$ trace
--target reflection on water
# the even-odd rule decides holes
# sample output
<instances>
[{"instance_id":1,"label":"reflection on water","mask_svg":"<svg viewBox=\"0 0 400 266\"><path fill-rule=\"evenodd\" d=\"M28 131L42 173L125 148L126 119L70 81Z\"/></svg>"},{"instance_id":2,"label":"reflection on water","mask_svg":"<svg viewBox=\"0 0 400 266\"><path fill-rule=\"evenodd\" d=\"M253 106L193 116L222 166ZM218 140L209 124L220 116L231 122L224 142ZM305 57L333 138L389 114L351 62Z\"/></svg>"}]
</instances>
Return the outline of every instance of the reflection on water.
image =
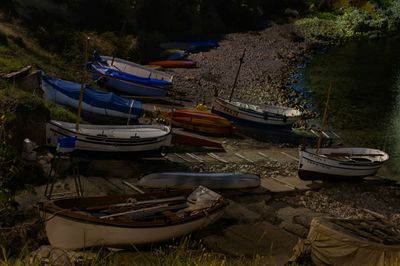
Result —
<instances>
[{"instance_id":1,"label":"reflection on water","mask_svg":"<svg viewBox=\"0 0 400 266\"><path fill-rule=\"evenodd\" d=\"M304 85L306 90L310 92L316 105L322 109L325 101L328 88L332 84L332 91L329 112L329 123L341 136L345 145L360 146L383 149L391 155L390 168L396 175L400 174L400 52L400 38L390 38L381 40L363 40L349 43L342 46L332 48L324 53L315 56L305 69L304 76Z\"/></svg>"}]
</instances>

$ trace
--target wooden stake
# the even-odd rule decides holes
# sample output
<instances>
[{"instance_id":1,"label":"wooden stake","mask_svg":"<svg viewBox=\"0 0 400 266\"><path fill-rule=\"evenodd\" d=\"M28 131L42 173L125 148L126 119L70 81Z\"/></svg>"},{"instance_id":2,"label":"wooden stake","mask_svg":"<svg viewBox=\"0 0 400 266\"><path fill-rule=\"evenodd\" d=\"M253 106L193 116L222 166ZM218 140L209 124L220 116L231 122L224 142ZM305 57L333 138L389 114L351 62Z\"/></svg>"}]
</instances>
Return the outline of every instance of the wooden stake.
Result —
<instances>
[{"instance_id":1,"label":"wooden stake","mask_svg":"<svg viewBox=\"0 0 400 266\"><path fill-rule=\"evenodd\" d=\"M239 65L235 78L231 91L229 99L229 103L231 101L233 96L234 90L235 89L238 78L240 72L241 66L244 61L243 61L245 54L246 48L244 48L243 51L243 53L239 61Z\"/></svg>"},{"instance_id":2,"label":"wooden stake","mask_svg":"<svg viewBox=\"0 0 400 266\"><path fill-rule=\"evenodd\" d=\"M82 104L84 94L84 90L85 84L87 77L87 69L88 53L90 37L87 37L86 41L85 54L84 70L82 80L80 89L80 93L78 105L77 116L76 127L76 131L79 131L79 127L81 114Z\"/></svg>"}]
</instances>

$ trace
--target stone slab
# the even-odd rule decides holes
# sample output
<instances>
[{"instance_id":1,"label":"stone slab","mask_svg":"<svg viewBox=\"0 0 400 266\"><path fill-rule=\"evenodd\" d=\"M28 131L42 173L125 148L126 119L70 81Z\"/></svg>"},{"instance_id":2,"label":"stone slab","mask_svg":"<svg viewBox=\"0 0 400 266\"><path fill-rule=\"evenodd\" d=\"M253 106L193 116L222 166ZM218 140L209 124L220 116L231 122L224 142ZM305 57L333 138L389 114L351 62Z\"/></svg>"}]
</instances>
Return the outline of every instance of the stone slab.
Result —
<instances>
[{"instance_id":1,"label":"stone slab","mask_svg":"<svg viewBox=\"0 0 400 266\"><path fill-rule=\"evenodd\" d=\"M231 226L223 230L222 235L214 235L208 236L203 239L203 243L209 248L234 256L246 256L253 257L257 255L268 257L268 265L284 265L288 260L292 254L292 250L297 242L298 238L288 233L284 230L270 223L264 222L257 223L253 223Z\"/></svg>"}]
</instances>

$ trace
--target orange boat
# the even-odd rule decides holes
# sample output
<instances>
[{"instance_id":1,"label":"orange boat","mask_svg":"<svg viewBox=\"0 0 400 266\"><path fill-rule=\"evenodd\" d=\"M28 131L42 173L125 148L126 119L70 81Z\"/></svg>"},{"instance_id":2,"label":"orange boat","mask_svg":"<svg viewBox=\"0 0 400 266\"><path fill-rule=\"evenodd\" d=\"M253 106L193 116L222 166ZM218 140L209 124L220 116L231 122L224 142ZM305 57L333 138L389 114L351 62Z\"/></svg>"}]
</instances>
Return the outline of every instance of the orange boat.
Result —
<instances>
[{"instance_id":1,"label":"orange boat","mask_svg":"<svg viewBox=\"0 0 400 266\"><path fill-rule=\"evenodd\" d=\"M190 60L163 60L161 61L155 61L149 62L149 65L154 65L161 66L165 68L195 68L197 63Z\"/></svg>"},{"instance_id":2,"label":"orange boat","mask_svg":"<svg viewBox=\"0 0 400 266\"><path fill-rule=\"evenodd\" d=\"M234 128L230 122L230 121L218 115L205 111L201 111L194 109L180 109L173 112L169 112L167 115L169 119L174 126L181 127L185 129L204 133L213 134L233 134Z\"/></svg>"}]
</instances>

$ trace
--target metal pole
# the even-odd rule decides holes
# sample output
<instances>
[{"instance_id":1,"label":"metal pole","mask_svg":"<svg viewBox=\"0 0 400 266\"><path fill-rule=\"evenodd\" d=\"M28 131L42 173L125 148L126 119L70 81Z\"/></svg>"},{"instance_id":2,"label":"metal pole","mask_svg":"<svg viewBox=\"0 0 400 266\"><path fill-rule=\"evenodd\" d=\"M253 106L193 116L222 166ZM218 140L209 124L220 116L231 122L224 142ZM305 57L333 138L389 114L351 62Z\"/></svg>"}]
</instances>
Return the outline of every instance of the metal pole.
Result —
<instances>
[{"instance_id":1,"label":"metal pole","mask_svg":"<svg viewBox=\"0 0 400 266\"><path fill-rule=\"evenodd\" d=\"M87 37L86 42L85 53L85 57L84 70L81 85L80 89L80 93L78 105L77 116L76 127L76 131L80 130L79 129L80 120L81 114L82 103L84 94L84 89L87 76L87 69L88 53L90 37Z\"/></svg>"},{"instance_id":2,"label":"metal pole","mask_svg":"<svg viewBox=\"0 0 400 266\"><path fill-rule=\"evenodd\" d=\"M235 78L231 91L229 99L229 101L231 101L233 96L234 90L235 89L238 78L240 72L241 66L244 61L243 61L245 54L246 48L244 48L243 51L243 53L239 61L239 65Z\"/></svg>"}]
</instances>

